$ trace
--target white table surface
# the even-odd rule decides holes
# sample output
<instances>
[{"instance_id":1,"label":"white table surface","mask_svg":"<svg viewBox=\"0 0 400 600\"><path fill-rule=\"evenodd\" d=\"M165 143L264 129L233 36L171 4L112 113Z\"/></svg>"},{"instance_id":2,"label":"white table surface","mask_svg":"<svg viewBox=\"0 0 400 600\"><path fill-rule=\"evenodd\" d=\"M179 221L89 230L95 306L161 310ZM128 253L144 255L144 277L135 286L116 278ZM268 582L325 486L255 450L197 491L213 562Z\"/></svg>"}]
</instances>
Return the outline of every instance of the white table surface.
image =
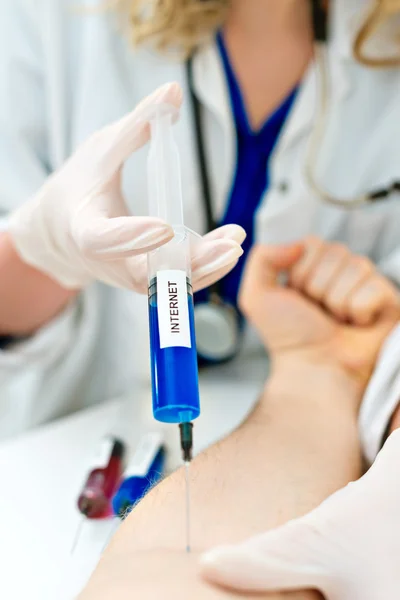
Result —
<instances>
[{"instance_id":1,"label":"white table surface","mask_svg":"<svg viewBox=\"0 0 400 600\"><path fill-rule=\"evenodd\" d=\"M72 600L81 589L98 560L113 527L113 521L85 522L78 546L72 558L70 553L74 535L80 519L76 506L77 496L87 473L86 465L103 433L111 433L121 436L129 445L129 451L133 451L141 433L162 428L166 433L168 448L168 466L172 469L180 464L178 427L161 425L152 420L150 392L147 388L135 393L135 399L116 400L48 425L0 445L0 598L10 600ZM203 374L201 381L202 416L196 421L194 435L196 453L225 435L237 426L251 409L259 393L266 371L266 360L250 356L247 360L235 362Z\"/></svg>"}]
</instances>

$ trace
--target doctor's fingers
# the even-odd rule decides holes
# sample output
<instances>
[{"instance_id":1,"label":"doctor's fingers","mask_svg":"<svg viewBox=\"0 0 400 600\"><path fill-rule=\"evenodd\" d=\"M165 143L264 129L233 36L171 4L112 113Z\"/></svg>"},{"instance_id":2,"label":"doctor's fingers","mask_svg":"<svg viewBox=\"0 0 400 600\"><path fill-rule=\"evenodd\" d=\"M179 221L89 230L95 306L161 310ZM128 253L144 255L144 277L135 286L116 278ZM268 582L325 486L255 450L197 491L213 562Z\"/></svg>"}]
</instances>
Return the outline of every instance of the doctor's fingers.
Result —
<instances>
[{"instance_id":1,"label":"doctor's fingers","mask_svg":"<svg viewBox=\"0 0 400 600\"><path fill-rule=\"evenodd\" d=\"M99 253L95 254L95 260L89 259L87 263L90 271L97 279L114 286L134 290L139 293L146 294L148 287L147 256L143 251L138 255L131 251L131 256L126 257L126 252L121 245L121 252L108 253L106 257ZM192 259L192 279L194 291L207 287L225 276L237 263L239 258L243 252L240 246L232 240L224 239L200 244L201 251Z\"/></svg>"},{"instance_id":2,"label":"doctor's fingers","mask_svg":"<svg viewBox=\"0 0 400 600\"><path fill-rule=\"evenodd\" d=\"M169 83L159 88L140 102L135 109L119 120L106 126L91 136L78 150L80 163L90 165L96 159L96 169L100 176L105 180L113 174L128 159L130 155L144 145L150 138L149 117L151 107L160 104L169 104L178 111L182 102L182 91L178 83Z\"/></svg>"},{"instance_id":3,"label":"doctor's fingers","mask_svg":"<svg viewBox=\"0 0 400 600\"><path fill-rule=\"evenodd\" d=\"M283 526L237 545L216 547L201 557L201 572L203 577L213 583L232 589L250 592L282 591L312 589L318 589L326 593L328 598L339 598L330 594L332 577L328 569L329 563L329 544L319 534L318 528L309 527L307 518L299 518Z\"/></svg>"},{"instance_id":4,"label":"doctor's fingers","mask_svg":"<svg viewBox=\"0 0 400 600\"><path fill-rule=\"evenodd\" d=\"M148 252L168 242L174 235L171 227L160 219L150 217L118 216L110 218L94 208L93 210L82 212L71 225L71 233L78 250L83 257L91 260L112 261Z\"/></svg>"},{"instance_id":5,"label":"doctor's fingers","mask_svg":"<svg viewBox=\"0 0 400 600\"><path fill-rule=\"evenodd\" d=\"M210 239L205 236L200 244L196 246L196 251L193 250L191 265L192 271L192 279L193 285L196 289L200 289L199 285L205 288L204 281L207 281L207 285L210 285L225 275L231 270L233 263L237 262L243 253L241 246L235 241L231 239L219 239L208 241Z\"/></svg>"},{"instance_id":6,"label":"doctor's fingers","mask_svg":"<svg viewBox=\"0 0 400 600\"><path fill-rule=\"evenodd\" d=\"M223 277L232 270L243 252L240 246L231 240L215 240L217 241L201 244L202 252L191 260L193 291L208 287ZM148 287L147 257L145 253L130 257L104 261L97 259L93 264L92 270L98 279L115 286L133 290L146 295Z\"/></svg>"},{"instance_id":7,"label":"doctor's fingers","mask_svg":"<svg viewBox=\"0 0 400 600\"><path fill-rule=\"evenodd\" d=\"M218 270L213 272L210 274L199 278L195 276L192 280L193 286L193 291L196 292L203 289L207 288L215 283L227 275L237 264L239 260L235 260L232 262L227 264Z\"/></svg>"},{"instance_id":8,"label":"doctor's fingers","mask_svg":"<svg viewBox=\"0 0 400 600\"><path fill-rule=\"evenodd\" d=\"M202 240L207 242L212 241L219 239L230 239L241 245L245 240L247 235L245 230L241 226L234 224L228 224L223 226L219 227L208 233L203 236Z\"/></svg>"},{"instance_id":9,"label":"doctor's fingers","mask_svg":"<svg viewBox=\"0 0 400 600\"><path fill-rule=\"evenodd\" d=\"M143 253L142 255L105 262L97 260L95 261L86 261L86 264L92 276L99 281L118 288L132 290L141 294L147 294L148 288L147 256Z\"/></svg>"}]
</instances>

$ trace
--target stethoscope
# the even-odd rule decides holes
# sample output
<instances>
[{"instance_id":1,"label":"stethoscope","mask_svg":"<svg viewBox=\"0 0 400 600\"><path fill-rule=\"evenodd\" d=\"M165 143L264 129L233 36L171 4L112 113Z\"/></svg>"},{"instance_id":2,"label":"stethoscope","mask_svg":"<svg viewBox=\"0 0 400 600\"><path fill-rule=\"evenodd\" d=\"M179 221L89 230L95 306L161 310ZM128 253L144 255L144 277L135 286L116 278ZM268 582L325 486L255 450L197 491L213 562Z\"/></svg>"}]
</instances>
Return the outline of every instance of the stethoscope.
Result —
<instances>
[{"instance_id":1,"label":"stethoscope","mask_svg":"<svg viewBox=\"0 0 400 600\"><path fill-rule=\"evenodd\" d=\"M394 192L400 192L400 181L396 181L388 187L350 198L335 197L324 190L318 182L315 172L323 141L329 114L329 74L327 54L328 26L328 12L322 5L323 0L311 0L315 43L315 59L318 77L318 108L312 133L310 139L304 167L305 175L310 188L321 201L331 205L349 210L365 205L370 205L385 200ZM241 336L241 320L237 309L222 298L219 282L210 288L209 302L197 304L195 308L197 347L199 355L211 361L218 362L229 360L238 352ZM201 106L194 90L194 83L192 57L186 63L186 70L190 100L192 108L196 148L202 194L208 231L214 230L217 225L213 218L211 188L201 116Z\"/></svg>"},{"instance_id":2,"label":"stethoscope","mask_svg":"<svg viewBox=\"0 0 400 600\"><path fill-rule=\"evenodd\" d=\"M211 362L224 362L234 357L238 350L241 336L241 319L236 307L222 298L220 282L217 282L208 289L209 296L208 301L196 304L194 310L197 350L199 357ZM196 147L201 189L205 212L207 231L213 231L217 226L213 216L210 179L209 174L201 116L201 105L194 91L193 68L192 58L186 62L186 70L195 134Z\"/></svg>"},{"instance_id":3,"label":"stethoscope","mask_svg":"<svg viewBox=\"0 0 400 600\"><path fill-rule=\"evenodd\" d=\"M375 204L386 199L394 192L400 192L400 180L393 182L390 186L350 198L339 198L330 194L319 184L315 173L319 155L324 141L324 136L329 114L329 91L330 81L327 54L328 28L328 10L322 6L323 0L311 0L312 4L313 25L315 44L315 58L318 81L318 93L317 112L314 127L310 139L304 169L307 182L312 191L325 203L349 210L358 208L361 206Z\"/></svg>"}]
</instances>

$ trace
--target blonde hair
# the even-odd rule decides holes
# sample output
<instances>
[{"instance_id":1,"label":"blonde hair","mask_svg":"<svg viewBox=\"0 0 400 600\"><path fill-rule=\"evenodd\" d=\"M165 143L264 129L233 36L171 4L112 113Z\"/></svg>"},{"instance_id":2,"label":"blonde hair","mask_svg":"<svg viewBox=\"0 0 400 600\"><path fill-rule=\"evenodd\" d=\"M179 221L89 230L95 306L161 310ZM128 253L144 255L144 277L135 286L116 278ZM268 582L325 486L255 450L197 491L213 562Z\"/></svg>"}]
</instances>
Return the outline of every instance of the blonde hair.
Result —
<instances>
[{"instance_id":1,"label":"blonde hair","mask_svg":"<svg viewBox=\"0 0 400 600\"><path fill-rule=\"evenodd\" d=\"M125 13L129 18L130 36L135 45L147 42L153 43L159 51L174 49L188 56L194 52L196 48L216 31L225 21L230 4L229 0L109 0L109 5ZM376 66L380 67L400 65L400 49L398 56L392 56L384 58L374 58L365 53L365 47L381 25L385 23L393 16L400 13L400 0L374 0L370 13L357 35L354 44L354 55L359 62L368 66Z\"/></svg>"},{"instance_id":2,"label":"blonde hair","mask_svg":"<svg viewBox=\"0 0 400 600\"><path fill-rule=\"evenodd\" d=\"M374 67L389 67L400 66L400 50L397 55L381 58L372 57L366 53L365 48L369 40L373 38L379 28L387 23L395 15L400 16L400 0L375 0L370 12L356 37L354 44L354 56L359 62L367 66ZM400 29L395 33L400 48Z\"/></svg>"},{"instance_id":3,"label":"blonde hair","mask_svg":"<svg viewBox=\"0 0 400 600\"><path fill-rule=\"evenodd\" d=\"M149 42L155 45L156 49L162 52L169 50L176 50L185 57L190 55L225 22L229 7L229 0L113 0L112 6L124 14L125 19L129 15L129 35L135 45Z\"/></svg>"}]
</instances>

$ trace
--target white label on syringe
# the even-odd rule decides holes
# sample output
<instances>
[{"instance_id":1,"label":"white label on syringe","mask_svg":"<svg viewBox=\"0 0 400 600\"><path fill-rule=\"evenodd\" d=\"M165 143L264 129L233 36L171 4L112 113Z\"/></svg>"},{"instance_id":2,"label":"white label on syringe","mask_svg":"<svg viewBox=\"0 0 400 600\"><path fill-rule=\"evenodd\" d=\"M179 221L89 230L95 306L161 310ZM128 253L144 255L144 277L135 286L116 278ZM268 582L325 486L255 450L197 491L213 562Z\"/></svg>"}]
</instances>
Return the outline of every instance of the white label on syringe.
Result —
<instances>
[{"instance_id":1,"label":"white label on syringe","mask_svg":"<svg viewBox=\"0 0 400 600\"><path fill-rule=\"evenodd\" d=\"M160 450L163 442L163 435L160 433L149 433L142 438L137 449L129 462L126 470L124 474L125 479L135 476L138 477L145 477L148 473L153 462L157 454Z\"/></svg>"},{"instance_id":2,"label":"white label on syringe","mask_svg":"<svg viewBox=\"0 0 400 600\"><path fill-rule=\"evenodd\" d=\"M191 348L191 340L189 318L187 286L186 273L181 270L166 270L157 272L157 305L160 341L160 349L171 347L184 347Z\"/></svg>"},{"instance_id":3,"label":"white label on syringe","mask_svg":"<svg viewBox=\"0 0 400 600\"><path fill-rule=\"evenodd\" d=\"M105 436L100 442L99 446L96 452L92 458L89 464L88 469L90 471L96 469L105 469L108 465L110 461L115 441L111 436Z\"/></svg>"}]
</instances>

